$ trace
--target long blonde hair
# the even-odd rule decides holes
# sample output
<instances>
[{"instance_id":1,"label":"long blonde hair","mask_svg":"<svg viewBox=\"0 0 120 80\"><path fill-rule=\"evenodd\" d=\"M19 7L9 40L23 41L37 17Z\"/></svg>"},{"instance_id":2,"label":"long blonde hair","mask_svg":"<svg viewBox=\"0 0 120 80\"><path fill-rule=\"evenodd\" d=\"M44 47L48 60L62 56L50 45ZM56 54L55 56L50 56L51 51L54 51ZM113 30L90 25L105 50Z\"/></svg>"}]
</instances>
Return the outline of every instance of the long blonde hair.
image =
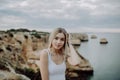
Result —
<instances>
[{"instance_id":1,"label":"long blonde hair","mask_svg":"<svg viewBox=\"0 0 120 80\"><path fill-rule=\"evenodd\" d=\"M53 39L55 38L58 33L63 33L65 36L65 41L64 45L62 49L62 54L63 52L66 58L69 56L68 61L71 65L76 65L80 63L81 61L81 59L76 52L72 45L70 41L70 34L68 34L66 30L63 28L58 28L54 29L53 33L52 31L49 37L49 43L48 48L51 48Z\"/></svg>"},{"instance_id":2,"label":"long blonde hair","mask_svg":"<svg viewBox=\"0 0 120 80\"><path fill-rule=\"evenodd\" d=\"M65 37L65 41L64 45L62 49L62 54L63 52L66 56L67 51L66 53L67 48L66 50L67 46L66 48L68 40L68 35L67 31L63 28L57 28L53 30L53 33L52 31L49 37L49 43L48 48L51 48L52 46L52 42L54 38L55 38L58 33L63 33Z\"/></svg>"}]
</instances>

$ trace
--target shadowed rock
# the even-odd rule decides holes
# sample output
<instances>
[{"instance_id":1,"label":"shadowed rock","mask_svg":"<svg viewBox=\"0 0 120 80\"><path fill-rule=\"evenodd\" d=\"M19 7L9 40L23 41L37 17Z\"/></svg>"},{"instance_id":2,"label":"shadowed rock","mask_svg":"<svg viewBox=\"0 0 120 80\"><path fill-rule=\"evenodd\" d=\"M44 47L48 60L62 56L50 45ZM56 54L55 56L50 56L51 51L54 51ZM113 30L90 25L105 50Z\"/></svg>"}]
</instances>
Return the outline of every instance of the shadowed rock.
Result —
<instances>
[{"instance_id":1,"label":"shadowed rock","mask_svg":"<svg viewBox=\"0 0 120 80\"><path fill-rule=\"evenodd\" d=\"M0 71L0 80L31 80L29 78L21 74L14 73L5 71Z\"/></svg>"},{"instance_id":2,"label":"shadowed rock","mask_svg":"<svg viewBox=\"0 0 120 80\"><path fill-rule=\"evenodd\" d=\"M101 38L100 40L100 44L107 44L108 42L106 38Z\"/></svg>"}]
</instances>

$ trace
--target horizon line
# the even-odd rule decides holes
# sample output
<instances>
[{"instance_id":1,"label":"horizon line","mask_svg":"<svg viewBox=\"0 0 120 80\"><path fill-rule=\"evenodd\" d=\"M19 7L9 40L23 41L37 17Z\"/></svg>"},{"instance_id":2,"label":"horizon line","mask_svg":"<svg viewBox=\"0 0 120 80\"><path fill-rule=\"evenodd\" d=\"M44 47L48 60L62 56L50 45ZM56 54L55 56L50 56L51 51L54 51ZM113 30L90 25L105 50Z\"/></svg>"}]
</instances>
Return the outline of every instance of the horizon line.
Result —
<instances>
[{"instance_id":1,"label":"horizon line","mask_svg":"<svg viewBox=\"0 0 120 80\"><path fill-rule=\"evenodd\" d=\"M68 28L64 28L69 32L76 33L82 32L83 33L88 32L93 33L91 32L95 33L93 32L98 33L120 33L120 28L90 28L84 27L86 28L83 27L81 28L75 29L73 30L72 28L66 29ZM49 28L51 29L39 28L38 29L32 28L24 28L20 27L22 28L9 28L5 29L4 27L4 29L0 29L0 31L6 31L12 29L24 29L33 30L46 32L50 32L54 29L52 28L53 29Z\"/></svg>"}]
</instances>

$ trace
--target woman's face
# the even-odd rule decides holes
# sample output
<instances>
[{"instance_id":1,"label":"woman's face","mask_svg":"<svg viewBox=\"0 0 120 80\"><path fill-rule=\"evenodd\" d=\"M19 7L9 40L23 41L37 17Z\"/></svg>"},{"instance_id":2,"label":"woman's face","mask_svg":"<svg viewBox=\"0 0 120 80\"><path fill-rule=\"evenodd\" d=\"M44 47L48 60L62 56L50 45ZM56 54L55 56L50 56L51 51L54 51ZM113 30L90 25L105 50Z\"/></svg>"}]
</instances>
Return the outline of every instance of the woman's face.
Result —
<instances>
[{"instance_id":1,"label":"woman's face","mask_svg":"<svg viewBox=\"0 0 120 80\"><path fill-rule=\"evenodd\" d=\"M65 35L62 33L58 33L55 37L52 42L52 47L55 49L60 49L64 46L65 40Z\"/></svg>"}]
</instances>

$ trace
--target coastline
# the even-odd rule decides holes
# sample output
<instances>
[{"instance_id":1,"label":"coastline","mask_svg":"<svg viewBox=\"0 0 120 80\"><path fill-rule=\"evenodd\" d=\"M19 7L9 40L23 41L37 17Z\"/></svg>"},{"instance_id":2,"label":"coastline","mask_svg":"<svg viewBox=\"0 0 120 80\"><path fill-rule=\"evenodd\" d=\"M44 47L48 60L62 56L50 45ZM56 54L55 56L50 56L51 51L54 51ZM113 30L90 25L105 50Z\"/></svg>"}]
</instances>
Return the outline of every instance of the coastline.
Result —
<instances>
[{"instance_id":1,"label":"coastline","mask_svg":"<svg viewBox=\"0 0 120 80\"><path fill-rule=\"evenodd\" d=\"M20 29L14 30L16 29L10 29L12 30L2 31L1 30L0 35L1 41L0 42L2 47L0 48L1 54L1 63L3 63L1 66L0 64L1 70L5 71L9 71L7 72L11 73L11 71L14 71L14 73L18 73L26 75L28 77L32 77L27 75L32 73L27 73L30 72L31 72L35 74L38 73L39 70L36 63L35 64L35 60L39 60L38 59L39 54L35 53L45 48L46 48L48 40L49 34L49 32L41 32L43 31L38 32L34 30L31 31L27 29ZM67 79L72 80L74 78L80 78L80 73L87 73L89 75L93 74L93 68L87 59L86 59L82 56L80 54L76 49L77 53L78 52L79 58L81 58L82 63L76 66L73 66L69 64L66 65L68 66L67 68L66 75ZM87 34L77 33L71 33L72 37L72 38L70 39L74 41L72 43L74 47L77 43L77 45L80 46L81 42L88 41L88 37ZM7 64L6 65L6 60L9 63ZM24 72L24 70L27 70L28 72ZM76 44L76 40L78 41ZM3 67L4 65L4 69Z\"/></svg>"}]
</instances>

